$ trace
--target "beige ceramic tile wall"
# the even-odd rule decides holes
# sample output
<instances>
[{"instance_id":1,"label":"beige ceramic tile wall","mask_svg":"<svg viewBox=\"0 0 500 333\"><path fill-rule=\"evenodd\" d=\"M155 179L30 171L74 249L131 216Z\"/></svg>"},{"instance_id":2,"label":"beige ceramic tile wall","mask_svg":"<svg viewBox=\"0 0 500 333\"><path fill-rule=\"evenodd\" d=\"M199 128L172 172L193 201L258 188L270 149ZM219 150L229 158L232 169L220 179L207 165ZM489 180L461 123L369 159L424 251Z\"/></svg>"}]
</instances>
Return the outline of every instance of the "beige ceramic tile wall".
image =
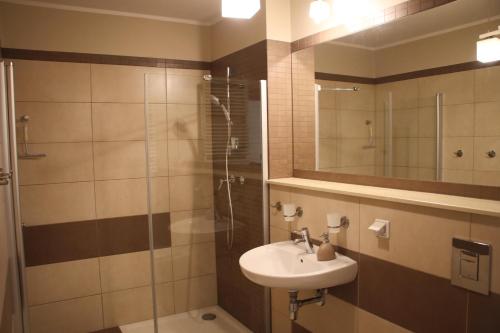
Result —
<instances>
[{"instance_id":1,"label":"beige ceramic tile wall","mask_svg":"<svg viewBox=\"0 0 500 333\"><path fill-rule=\"evenodd\" d=\"M289 231L305 226L309 228L312 236L317 238L320 233L326 231L326 213L339 213L349 217L350 227L331 238L333 243L354 251L437 276L449 279L451 270L451 238L456 237L491 243L493 248L492 277L491 291L496 293L500 293L500 259L495 252L500 246L500 218L496 218L444 210L336 195L319 192L294 189L272 185L270 191L270 203L280 202L292 202L303 208L304 215L291 225L286 224L275 208L270 210L271 241L275 242L289 239ZM314 306L304 307L299 314L299 324L314 332L323 332L326 328L317 323L332 322L331 318L335 315L336 322L343 329L338 332L407 332L406 330L333 297L329 296L326 307L321 309ZM272 308L275 327L284 328L289 332L287 294L285 290L275 289L272 292ZM378 240L368 228L375 218L388 219L391 223L391 238L387 240Z\"/></svg>"},{"instance_id":2,"label":"beige ceramic tile wall","mask_svg":"<svg viewBox=\"0 0 500 333\"><path fill-rule=\"evenodd\" d=\"M443 181L495 186L500 185L500 163L498 158L488 158L487 154L489 150L499 151L500 133L499 121L500 93L497 87L499 83L500 69L497 65L488 68L427 77L384 84L376 86L377 128L377 135L383 138L384 128L384 103L388 98L388 93L392 91L393 101L393 176L424 180L435 180L436 124L436 94L440 92L444 94L443 107ZM383 175L383 158L377 161L379 174ZM460 149L465 153L462 158L456 157L455 152Z\"/></svg>"},{"instance_id":3,"label":"beige ceramic tile wall","mask_svg":"<svg viewBox=\"0 0 500 333\"><path fill-rule=\"evenodd\" d=\"M319 93L319 121L320 143L319 147L320 159L320 170L347 173L375 175L375 160L377 151L373 148L368 148L370 131L367 122L375 129L375 85L359 84L320 80L315 82L325 88L327 88ZM327 91L326 89L345 88L352 88L354 85L360 88L359 92L339 91Z\"/></svg>"},{"instance_id":4,"label":"beige ceramic tile wall","mask_svg":"<svg viewBox=\"0 0 500 333\"><path fill-rule=\"evenodd\" d=\"M152 208L155 213L171 212L172 248L155 250L156 277L159 312L163 315L216 304L215 254L212 206L211 164L202 150L207 144L205 107L201 85L203 71L104 65L28 61L15 61L17 113L30 115L30 149L49 154L44 160L20 160L22 217L26 226L145 214L147 209L144 102L144 75L148 72L148 128L150 143L150 173L152 177ZM84 332L152 318L152 305L150 281L149 251L138 252L27 268L28 294L32 332Z\"/></svg>"}]
</instances>

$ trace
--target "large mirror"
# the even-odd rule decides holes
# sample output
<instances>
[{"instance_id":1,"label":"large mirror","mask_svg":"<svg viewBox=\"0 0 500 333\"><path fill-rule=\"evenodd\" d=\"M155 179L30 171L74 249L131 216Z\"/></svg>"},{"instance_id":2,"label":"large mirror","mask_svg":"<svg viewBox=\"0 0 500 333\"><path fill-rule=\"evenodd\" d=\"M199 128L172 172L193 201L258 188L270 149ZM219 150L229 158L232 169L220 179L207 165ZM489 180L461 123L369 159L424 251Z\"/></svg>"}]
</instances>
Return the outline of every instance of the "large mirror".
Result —
<instances>
[{"instance_id":1,"label":"large mirror","mask_svg":"<svg viewBox=\"0 0 500 333\"><path fill-rule=\"evenodd\" d=\"M500 62L481 63L477 61L476 44L480 35L500 29L500 1L482 0L458 0L442 6L314 46L315 80L315 162L310 164L315 170L336 173L377 176L481 185L500 186Z\"/></svg>"}]
</instances>

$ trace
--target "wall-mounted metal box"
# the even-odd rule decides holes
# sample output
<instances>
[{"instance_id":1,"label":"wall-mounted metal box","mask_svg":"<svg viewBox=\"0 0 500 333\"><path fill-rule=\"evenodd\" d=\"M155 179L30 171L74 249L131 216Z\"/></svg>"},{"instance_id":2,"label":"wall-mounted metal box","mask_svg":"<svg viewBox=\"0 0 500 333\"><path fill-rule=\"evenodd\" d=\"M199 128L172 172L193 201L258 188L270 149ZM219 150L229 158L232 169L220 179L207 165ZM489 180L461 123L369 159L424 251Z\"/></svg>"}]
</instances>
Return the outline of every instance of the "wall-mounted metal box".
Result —
<instances>
[{"instance_id":1,"label":"wall-mounted metal box","mask_svg":"<svg viewBox=\"0 0 500 333\"><path fill-rule=\"evenodd\" d=\"M487 295L489 294L490 286L491 246L488 244L453 238L452 245L452 276L451 281L453 285L459 286L472 291Z\"/></svg>"}]
</instances>

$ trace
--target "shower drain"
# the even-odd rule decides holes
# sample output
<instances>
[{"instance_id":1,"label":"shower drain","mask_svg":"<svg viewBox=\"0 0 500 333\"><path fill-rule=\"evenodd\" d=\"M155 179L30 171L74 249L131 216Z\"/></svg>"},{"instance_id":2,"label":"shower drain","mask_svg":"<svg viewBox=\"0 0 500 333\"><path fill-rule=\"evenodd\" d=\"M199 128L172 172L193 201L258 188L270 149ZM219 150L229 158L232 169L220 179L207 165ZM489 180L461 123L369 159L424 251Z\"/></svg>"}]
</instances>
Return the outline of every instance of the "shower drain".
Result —
<instances>
[{"instance_id":1,"label":"shower drain","mask_svg":"<svg viewBox=\"0 0 500 333\"><path fill-rule=\"evenodd\" d=\"M216 319L216 315L212 313L206 313L202 315L202 319L204 320L211 321Z\"/></svg>"}]
</instances>

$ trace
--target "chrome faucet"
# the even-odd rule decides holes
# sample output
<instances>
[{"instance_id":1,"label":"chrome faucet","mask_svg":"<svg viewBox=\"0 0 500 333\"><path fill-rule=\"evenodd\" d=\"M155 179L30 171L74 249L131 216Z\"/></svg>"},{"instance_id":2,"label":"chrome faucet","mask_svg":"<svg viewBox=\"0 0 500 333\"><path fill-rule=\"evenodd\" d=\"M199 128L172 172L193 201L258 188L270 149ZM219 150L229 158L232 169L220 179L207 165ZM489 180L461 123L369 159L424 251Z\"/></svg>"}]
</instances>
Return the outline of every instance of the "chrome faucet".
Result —
<instances>
[{"instance_id":1,"label":"chrome faucet","mask_svg":"<svg viewBox=\"0 0 500 333\"><path fill-rule=\"evenodd\" d=\"M295 231L294 233L301 237L296 239L295 238L294 243L297 244L302 243L302 241L305 245L306 251L309 255L310 254L314 253L314 250L312 241L307 227L303 227L300 231Z\"/></svg>"}]
</instances>

